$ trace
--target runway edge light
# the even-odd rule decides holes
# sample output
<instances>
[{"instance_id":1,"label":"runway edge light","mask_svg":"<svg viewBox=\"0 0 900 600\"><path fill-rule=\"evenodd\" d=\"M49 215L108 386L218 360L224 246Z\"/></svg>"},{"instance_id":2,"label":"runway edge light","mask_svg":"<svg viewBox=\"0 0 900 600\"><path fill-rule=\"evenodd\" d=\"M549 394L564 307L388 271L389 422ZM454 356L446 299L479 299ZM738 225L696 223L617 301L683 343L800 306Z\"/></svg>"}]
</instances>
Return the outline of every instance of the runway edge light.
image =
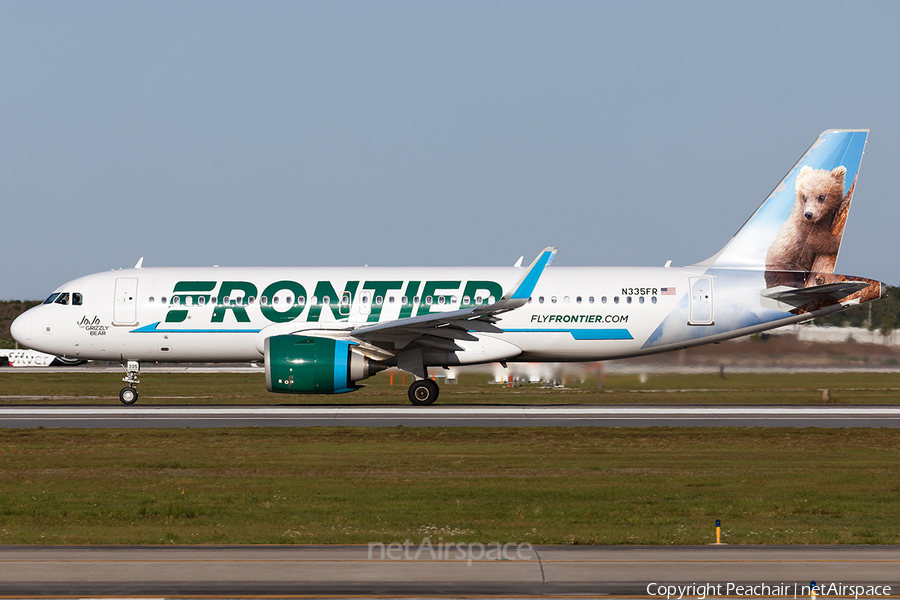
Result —
<instances>
[{"instance_id":1,"label":"runway edge light","mask_svg":"<svg viewBox=\"0 0 900 600\"><path fill-rule=\"evenodd\" d=\"M729 545L726 543L721 542L721 522L719 518L716 521L715 533L716 531L716 541L713 543L708 544L710 545Z\"/></svg>"}]
</instances>

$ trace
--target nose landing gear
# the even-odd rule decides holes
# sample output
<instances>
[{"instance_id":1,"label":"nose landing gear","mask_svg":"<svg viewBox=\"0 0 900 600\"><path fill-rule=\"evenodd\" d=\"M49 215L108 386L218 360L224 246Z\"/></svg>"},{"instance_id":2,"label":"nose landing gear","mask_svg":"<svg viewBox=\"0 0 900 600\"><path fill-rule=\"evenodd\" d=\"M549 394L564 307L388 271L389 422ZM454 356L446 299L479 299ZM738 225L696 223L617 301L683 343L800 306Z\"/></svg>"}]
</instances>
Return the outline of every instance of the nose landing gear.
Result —
<instances>
[{"instance_id":1,"label":"nose landing gear","mask_svg":"<svg viewBox=\"0 0 900 600\"><path fill-rule=\"evenodd\" d=\"M121 364L126 373L126 377L122 380L129 385L122 389L119 394L119 398L122 403L126 405L133 405L138 399L138 393L135 386L139 383L138 377L140 369L139 361L126 361Z\"/></svg>"}]
</instances>

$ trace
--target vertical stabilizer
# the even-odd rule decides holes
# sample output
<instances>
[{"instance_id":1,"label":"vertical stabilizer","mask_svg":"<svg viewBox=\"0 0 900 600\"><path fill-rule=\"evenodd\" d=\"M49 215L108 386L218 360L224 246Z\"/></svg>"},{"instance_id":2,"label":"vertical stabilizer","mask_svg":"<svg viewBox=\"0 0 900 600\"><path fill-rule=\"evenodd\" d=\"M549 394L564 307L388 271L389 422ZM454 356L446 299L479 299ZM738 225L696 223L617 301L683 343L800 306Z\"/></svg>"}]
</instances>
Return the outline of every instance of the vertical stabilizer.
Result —
<instances>
[{"instance_id":1,"label":"vertical stabilizer","mask_svg":"<svg viewBox=\"0 0 900 600\"><path fill-rule=\"evenodd\" d=\"M827 130L821 134L775 189L721 251L698 266L737 269L765 270L767 287L786 286L798 288L813 284L809 273L833 273L869 130Z\"/></svg>"}]
</instances>

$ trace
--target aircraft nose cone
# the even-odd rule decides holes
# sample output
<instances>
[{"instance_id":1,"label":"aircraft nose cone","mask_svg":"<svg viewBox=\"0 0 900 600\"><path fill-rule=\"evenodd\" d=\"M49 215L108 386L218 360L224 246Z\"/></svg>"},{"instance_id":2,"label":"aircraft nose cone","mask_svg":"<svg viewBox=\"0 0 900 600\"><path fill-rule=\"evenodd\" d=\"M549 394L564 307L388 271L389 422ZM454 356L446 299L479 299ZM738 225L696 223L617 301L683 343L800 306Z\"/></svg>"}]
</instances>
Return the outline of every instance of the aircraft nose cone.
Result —
<instances>
[{"instance_id":1,"label":"aircraft nose cone","mask_svg":"<svg viewBox=\"0 0 900 600\"><path fill-rule=\"evenodd\" d=\"M12 337L20 344L30 347L32 338L32 326L33 316L27 311L14 320L10 327Z\"/></svg>"}]
</instances>

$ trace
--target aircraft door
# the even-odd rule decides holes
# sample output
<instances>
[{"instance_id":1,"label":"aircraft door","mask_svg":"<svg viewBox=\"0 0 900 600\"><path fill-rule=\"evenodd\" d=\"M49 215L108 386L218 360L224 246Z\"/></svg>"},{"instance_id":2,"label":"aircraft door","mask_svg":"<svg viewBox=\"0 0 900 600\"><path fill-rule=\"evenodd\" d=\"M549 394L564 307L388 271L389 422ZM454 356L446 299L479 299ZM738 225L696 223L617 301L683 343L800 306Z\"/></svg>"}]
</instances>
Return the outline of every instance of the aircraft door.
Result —
<instances>
[{"instance_id":1,"label":"aircraft door","mask_svg":"<svg viewBox=\"0 0 900 600\"><path fill-rule=\"evenodd\" d=\"M689 325L714 325L713 316L713 303L712 280L710 276L689 277L690 287L690 316Z\"/></svg>"},{"instance_id":2,"label":"aircraft door","mask_svg":"<svg viewBox=\"0 0 900 600\"><path fill-rule=\"evenodd\" d=\"M133 325L137 323L136 313L137 301L137 292L138 278L117 278L115 286L115 292L113 322L114 325Z\"/></svg>"}]
</instances>

